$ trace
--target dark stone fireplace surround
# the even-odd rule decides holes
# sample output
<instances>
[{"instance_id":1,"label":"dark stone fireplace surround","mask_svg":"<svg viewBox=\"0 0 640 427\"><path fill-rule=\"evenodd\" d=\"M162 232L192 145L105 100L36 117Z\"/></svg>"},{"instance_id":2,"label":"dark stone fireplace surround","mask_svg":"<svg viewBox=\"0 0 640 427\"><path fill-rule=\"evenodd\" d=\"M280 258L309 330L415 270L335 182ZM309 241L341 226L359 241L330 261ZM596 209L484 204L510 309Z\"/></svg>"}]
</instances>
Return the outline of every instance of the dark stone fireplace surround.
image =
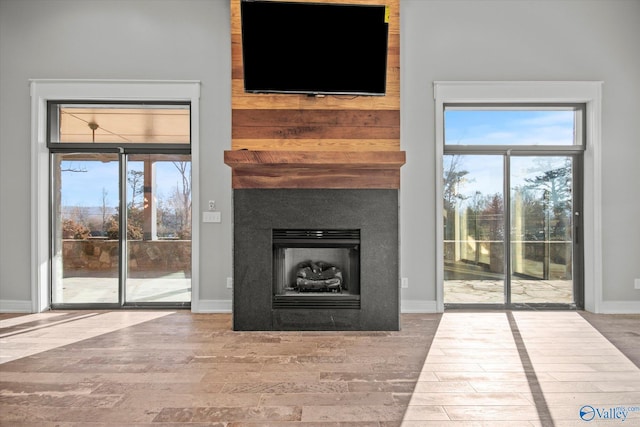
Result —
<instances>
[{"instance_id":1,"label":"dark stone fireplace surround","mask_svg":"<svg viewBox=\"0 0 640 427\"><path fill-rule=\"evenodd\" d=\"M235 189L233 193L234 203L234 269L233 330L399 330L399 262L398 189ZM273 270L272 229L293 229L359 229L361 233L360 264L360 308L273 308Z\"/></svg>"}]
</instances>

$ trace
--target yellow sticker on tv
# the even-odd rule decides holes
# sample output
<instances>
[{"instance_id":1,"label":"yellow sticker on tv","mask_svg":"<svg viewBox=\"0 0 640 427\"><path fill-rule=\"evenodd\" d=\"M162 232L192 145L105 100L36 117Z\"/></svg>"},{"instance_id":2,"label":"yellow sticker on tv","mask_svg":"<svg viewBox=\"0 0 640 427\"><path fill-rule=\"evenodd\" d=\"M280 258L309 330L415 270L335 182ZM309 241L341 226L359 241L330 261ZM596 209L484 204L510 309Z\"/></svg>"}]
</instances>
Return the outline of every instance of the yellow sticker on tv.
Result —
<instances>
[{"instance_id":1,"label":"yellow sticker on tv","mask_svg":"<svg viewBox=\"0 0 640 427\"><path fill-rule=\"evenodd\" d=\"M384 21L385 23L389 23L390 13L389 6L387 5L385 5L385 12Z\"/></svg>"}]
</instances>

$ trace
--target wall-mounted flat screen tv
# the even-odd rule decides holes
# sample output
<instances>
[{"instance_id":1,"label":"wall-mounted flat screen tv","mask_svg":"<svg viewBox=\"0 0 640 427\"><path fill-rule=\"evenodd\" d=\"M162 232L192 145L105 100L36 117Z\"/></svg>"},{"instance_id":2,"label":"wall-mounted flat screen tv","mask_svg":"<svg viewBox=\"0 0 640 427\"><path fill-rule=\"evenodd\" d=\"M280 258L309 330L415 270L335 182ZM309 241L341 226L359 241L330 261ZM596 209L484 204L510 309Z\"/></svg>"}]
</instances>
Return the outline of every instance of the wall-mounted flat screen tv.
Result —
<instances>
[{"instance_id":1,"label":"wall-mounted flat screen tv","mask_svg":"<svg viewBox=\"0 0 640 427\"><path fill-rule=\"evenodd\" d=\"M279 93L361 95L384 95L386 88L387 48L388 44L388 12L385 5L364 5L288 2L257 0L241 0L242 49L245 92L254 93Z\"/></svg>"}]
</instances>

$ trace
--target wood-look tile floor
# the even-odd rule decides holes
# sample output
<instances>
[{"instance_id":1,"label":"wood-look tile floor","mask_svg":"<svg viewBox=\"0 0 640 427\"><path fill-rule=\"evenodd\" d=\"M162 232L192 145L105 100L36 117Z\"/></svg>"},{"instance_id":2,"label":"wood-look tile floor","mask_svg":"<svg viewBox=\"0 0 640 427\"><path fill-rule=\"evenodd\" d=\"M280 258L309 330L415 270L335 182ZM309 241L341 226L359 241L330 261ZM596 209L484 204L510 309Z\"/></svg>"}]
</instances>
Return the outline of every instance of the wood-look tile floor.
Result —
<instances>
[{"instance_id":1,"label":"wood-look tile floor","mask_svg":"<svg viewBox=\"0 0 640 427\"><path fill-rule=\"evenodd\" d=\"M640 425L640 370L631 360L640 360L640 316L585 316L575 312L447 312L443 314L403 314L401 332L233 332L230 314L193 314L187 311L71 311L24 315L0 315L0 426L205 426L300 427L483 426L548 426L583 425L588 417L590 425ZM608 413L619 418L604 418Z\"/></svg>"}]
</instances>

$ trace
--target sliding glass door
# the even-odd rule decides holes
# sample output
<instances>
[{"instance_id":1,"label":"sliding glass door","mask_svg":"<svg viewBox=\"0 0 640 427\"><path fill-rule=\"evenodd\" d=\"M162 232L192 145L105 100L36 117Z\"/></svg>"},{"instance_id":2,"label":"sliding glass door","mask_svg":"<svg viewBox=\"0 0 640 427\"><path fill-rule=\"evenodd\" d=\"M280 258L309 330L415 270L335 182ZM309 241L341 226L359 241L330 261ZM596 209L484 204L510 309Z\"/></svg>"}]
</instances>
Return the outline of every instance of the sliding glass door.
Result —
<instances>
[{"instance_id":1,"label":"sliding glass door","mask_svg":"<svg viewBox=\"0 0 640 427\"><path fill-rule=\"evenodd\" d=\"M80 103L50 103L51 199L52 307L57 308L148 306L188 306L191 301L191 172L189 105L185 104L117 105L108 104L88 105Z\"/></svg>"},{"instance_id":2,"label":"sliding glass door","mask_svg":"<svg viewBox=\"0 0 640 427\"><path fill-rule=\"evenodd\" d=\"M552 107L531 106L527 108L510 106L453 106L445 112L445 154L443 159L444 271L444 303L449 306L468 305L495 306L578 306L582 305L581 224L581 164L583 143L580 128L582 110L578 106Z\"/></svg>"}]
</instances>

